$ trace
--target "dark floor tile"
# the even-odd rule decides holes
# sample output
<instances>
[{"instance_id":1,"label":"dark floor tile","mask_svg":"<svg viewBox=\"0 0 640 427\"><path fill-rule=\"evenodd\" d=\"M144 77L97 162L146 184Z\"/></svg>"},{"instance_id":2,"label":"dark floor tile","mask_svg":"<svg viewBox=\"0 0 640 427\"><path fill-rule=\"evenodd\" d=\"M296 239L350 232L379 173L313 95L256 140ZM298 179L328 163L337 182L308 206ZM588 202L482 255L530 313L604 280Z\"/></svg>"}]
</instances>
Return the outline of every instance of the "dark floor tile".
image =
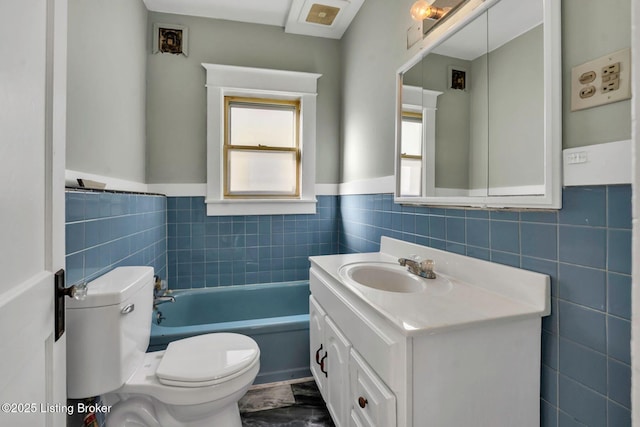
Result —
<instances>
[{"instance_id":1,"label":"dark floor tile","mask_svg":"<svg viewBox=\"0 0 640 427\"><path fill-rule=\"evenodd\" d=\"M301 383L291 385L292 391L297 405L303 405L313 407L325 408L325 404L323 399L314 381L309 382Z\"/></svg>"},{"instance_id":2,"label":"dark floor tile","mask_svg":"<svg viewBox=\"0 0 640 427\"><path fill-rule=\"evenodd\" d=\"M289 406L259 411L241 413L243 427L335 427L327 410L325 404L315 383L312 381L291 385L291 390L295 399L295 404ZM269 388L261 389L261 394L269 396ZM253 404L259 404L253 401Z\"/></svg>"},{"instance_id":3,"label":"dark floor tile","mask_svg":"<svg viewBox=\"0 0 640 427\"><path fill-rule=\"evenodd\" d=\"M243 427L335 427L326 409L322 408L313 408L295 405L288 407L242 414L242 421Z\"/></svg>"}]
</instances>

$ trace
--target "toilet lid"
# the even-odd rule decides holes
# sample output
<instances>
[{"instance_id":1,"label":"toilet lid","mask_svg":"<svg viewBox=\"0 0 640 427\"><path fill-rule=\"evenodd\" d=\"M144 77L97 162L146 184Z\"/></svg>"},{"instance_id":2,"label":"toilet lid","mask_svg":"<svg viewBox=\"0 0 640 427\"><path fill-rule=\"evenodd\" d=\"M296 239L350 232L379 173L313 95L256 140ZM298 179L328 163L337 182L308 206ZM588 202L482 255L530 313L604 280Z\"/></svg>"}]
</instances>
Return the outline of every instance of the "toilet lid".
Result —
<instances>
[{"instance_id":1,"label":"toilet lid","mask_svg":"<svg viewBox=\"0 0 640 427\"><path fill-rule=\"evenodd\" d=\"M161 383L168 385L196 387L216 384L230 379L242 373L253 365L259 357L260 352L257 344L254 340L247 336L231 333L217 333L196 336L176 341L170 343L156 370L156 376Z\"/></svg>"}]
</instances>

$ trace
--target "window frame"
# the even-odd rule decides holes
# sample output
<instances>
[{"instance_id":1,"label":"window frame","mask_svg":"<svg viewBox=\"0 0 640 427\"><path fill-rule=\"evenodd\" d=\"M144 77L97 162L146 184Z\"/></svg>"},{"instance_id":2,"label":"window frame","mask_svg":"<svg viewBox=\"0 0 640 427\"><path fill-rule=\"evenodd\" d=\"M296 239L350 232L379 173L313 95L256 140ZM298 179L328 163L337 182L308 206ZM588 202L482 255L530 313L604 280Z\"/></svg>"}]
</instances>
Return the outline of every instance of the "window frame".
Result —
<instances>
[{"instance_id":1,"label":"window frame","mask_svg":"<svg viewBox=\"0 0 640 427\"><path fill-rule=\"evenodd\" d=\"M206 73L207 107L207 194L205 200L208 216L239 215L308 214L316 214L315 179L316 111L317 81L321 74L202 63ZM279 195L272 197L238 198L224 196L224 160L225 96L293 101L297 100L300 104L299 137L300 160L299 183L299 197L284 197Z\"/></svg>"},{"instance_id":2,"label":"window frame","mask_svg":"<svg viewBox=\"0 0 640 427\"><path fill-rule=\"evenodd\" d=\"M232 96L226 95L224 99L225 110L224 125L223 164L223 175L224 199L261 199L300 198L300 191L301 152L300 131L300 100L287 100L267 98L263 98ZM295 181L295 191L291 194L249 192L245 193L235 193L230 190L230 166L229 151L259 151L295 153L296 162ZM286 106L290 106L294 113L294 147L277 147L261 145L253 146L231 144L231 109L233 104L255 105L259 106L262 105L270 107Z\"/></svg>"}]
</instances>

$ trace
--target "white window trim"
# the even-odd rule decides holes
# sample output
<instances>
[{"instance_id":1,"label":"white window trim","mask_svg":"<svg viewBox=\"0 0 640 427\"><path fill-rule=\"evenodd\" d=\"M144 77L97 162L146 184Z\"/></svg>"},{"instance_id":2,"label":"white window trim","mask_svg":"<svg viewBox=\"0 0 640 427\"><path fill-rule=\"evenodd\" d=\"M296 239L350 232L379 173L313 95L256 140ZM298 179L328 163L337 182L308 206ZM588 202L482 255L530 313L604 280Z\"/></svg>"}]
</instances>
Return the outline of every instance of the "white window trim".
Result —
<instances>
[{"instance_id":1,"label":"white window trim","mask_svg":"<svg viewBox=\"0 0 640 427\"><path fill-rule=\"evenodd\" d=\"M321 74L202 63L206 73L207 101L207 192L205 200L208 216L229 215L307 214L316 214L315 179L316 111L317 81ZM301 140L301 160L300 199L224 199L223 176L224 170L222 166L224 137L224 96L263 97L277 99L299 99L301 104L300 132Z\"/></svg>"}]
</instances>

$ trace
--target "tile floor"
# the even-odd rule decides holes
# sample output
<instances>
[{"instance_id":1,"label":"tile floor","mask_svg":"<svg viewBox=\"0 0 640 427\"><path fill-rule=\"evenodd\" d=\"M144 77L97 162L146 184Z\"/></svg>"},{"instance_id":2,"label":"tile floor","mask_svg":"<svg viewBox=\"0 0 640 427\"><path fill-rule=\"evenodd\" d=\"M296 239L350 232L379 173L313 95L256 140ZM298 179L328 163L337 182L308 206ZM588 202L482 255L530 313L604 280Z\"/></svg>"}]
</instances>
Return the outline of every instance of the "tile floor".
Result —
<instances>
[{"instance_id":1,"label":"tile floor","mask_svg":"<svg viewBox=\"0 0 640 427\"><path fill-rule=\"evenodd\" d=\"M250 390L240 401L239 405L243 427L335 427L314 381L309 381L290 384L277 383L272 385L259 386Z\"/></svg>"}]
</instances>

